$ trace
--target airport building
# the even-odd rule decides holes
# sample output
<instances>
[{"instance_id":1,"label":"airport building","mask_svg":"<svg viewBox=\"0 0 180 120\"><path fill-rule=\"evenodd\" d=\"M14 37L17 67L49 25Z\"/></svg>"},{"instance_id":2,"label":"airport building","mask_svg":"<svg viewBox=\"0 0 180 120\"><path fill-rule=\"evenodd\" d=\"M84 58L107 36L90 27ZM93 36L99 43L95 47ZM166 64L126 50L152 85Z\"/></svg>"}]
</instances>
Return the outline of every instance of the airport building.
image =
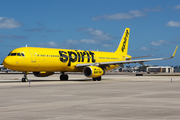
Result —
<instances>
[{"instance_id":1,"label":"airport building","mask_svg":"<svg viewBox=\"0 0 180 120\"><path fill-rule=\"evenodd\" d=\"M141 72L155 72L159 73L157 72L166 73L173 73L175 69L173 67L167 66L153 66L147 65L149 66L136 66L132 68L132 67L121 68L120 67L119 72L132 72L136 71ZM179 71L177 69L176 72L180 72L180 68Z\"/></svg>"},{"instance_id":2,"label":"airport building","mask_svg":"<svg viewBox=\"0 0 180 120\"><path fill-rule=\"evenodd\" d=\"M4 70L4 65L0 65L0 72L3 68Z\"/></svg>"},{"instance_id":3,"label":"airport building","mask_svg":"<svg viewBox=\"0 0 180 120\"><path fill-rule=\"evenodd\" d=\"M169 66L156 66L152 67L147 67L146 70L148 72L156 72L169 73L173 73L174 72L174 68Z\"/></svg>"}]
</instances>

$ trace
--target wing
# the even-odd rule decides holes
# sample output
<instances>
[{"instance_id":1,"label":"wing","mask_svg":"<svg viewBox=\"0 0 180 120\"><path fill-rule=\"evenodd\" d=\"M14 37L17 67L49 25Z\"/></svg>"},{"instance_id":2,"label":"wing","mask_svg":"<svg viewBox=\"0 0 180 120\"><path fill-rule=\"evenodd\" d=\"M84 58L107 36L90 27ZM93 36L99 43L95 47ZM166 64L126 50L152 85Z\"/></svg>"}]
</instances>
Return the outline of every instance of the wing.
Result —
<instances>
[{"instance_id":1,"label":"wing","mask_svg":"<svg viewBox=\"0 0 180 120\"><path fill-rule=\"evenodd\" d=\"M119 66L123 67L123 64L135 63L139 63L139 64L143 65L144 62L150 61L161 60L170 59L174 57L177 49L178 47L177 45L176 48L172 56L167 58L161 58L147 59L133 60L119 61L108 62L94 63L79 64L76 65L76 67L80 67L93 66L102 66L117 65L121 65Z\"/></svg>"},{"instance_id":2,"label":"wing","mask_svg":"<svg viewBox=\"0 0 180 120\"><path fill-rule=\"evenodd\" d=\"M149 55L147 56L142 56L134 57L126 58L126 60L129 60L138 58L151 57L154 55Z\"/></svg>"}]
</instances>

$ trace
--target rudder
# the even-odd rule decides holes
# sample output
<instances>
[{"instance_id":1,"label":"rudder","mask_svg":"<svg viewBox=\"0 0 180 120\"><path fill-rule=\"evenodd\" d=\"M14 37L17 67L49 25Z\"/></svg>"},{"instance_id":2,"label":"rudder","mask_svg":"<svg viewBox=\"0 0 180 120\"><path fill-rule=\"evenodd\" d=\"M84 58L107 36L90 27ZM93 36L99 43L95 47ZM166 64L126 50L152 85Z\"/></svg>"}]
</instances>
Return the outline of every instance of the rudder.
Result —
<instances>
[{"instance_id":1,"label":"rudder","mask_svg":"<svg viewBox=\"0 0 180 120\"><path fill-rule=\"evenodd\" d=\"M128 50L129 36L130 32L130 28L126 28L120 42L118 47L116 51L115 52L115 53L123 55L127 55Z\"/></svg>"}]
</instances>

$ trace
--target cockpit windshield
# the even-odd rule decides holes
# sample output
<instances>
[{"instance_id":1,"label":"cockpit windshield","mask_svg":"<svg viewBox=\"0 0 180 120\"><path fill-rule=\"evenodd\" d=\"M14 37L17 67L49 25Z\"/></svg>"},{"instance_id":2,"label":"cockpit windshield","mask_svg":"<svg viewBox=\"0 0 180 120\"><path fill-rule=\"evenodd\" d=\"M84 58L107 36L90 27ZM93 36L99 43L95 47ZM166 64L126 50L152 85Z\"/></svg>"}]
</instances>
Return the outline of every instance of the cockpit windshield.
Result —
<instances>
[{"instance_id":1,"label":"cockpit windshield","mask_svg":"<svg viewBox=\"0 0 180 120\"><path fill-rule=\"evenodd\" d=\"M8 56L25 56L24 53L9 53Z\"/></svg>"}]
</instances>

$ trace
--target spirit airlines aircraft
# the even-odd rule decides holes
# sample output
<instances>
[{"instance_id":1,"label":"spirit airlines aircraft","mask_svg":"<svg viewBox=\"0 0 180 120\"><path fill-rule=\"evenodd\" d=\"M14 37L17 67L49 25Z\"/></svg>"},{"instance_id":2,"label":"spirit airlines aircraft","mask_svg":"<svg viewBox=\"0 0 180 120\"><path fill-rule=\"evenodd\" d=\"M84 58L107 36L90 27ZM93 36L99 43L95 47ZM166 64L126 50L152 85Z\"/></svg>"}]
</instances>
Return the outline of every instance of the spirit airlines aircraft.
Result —
<instances>
[{"instance_id":1,"label":"spirit airlines aircraft","mask_svg":"<svg viewBox=\"0 0 180 120\"><path fill-rule=\"evenodd\" d=\"M128 50L129 37L130 33L130 29L126 28L119 45L116 51L114 52L107 52L93 51L83 50L61 49L46 48L30 47L23 47L15 49L9 53L7 57L4 59L3 64L6 68L17 71L23 71L24 73L24 77L22 78L22 82L28 81L27 76L28 72L33 72L33 74L37 77L44 77L52 75L56 71L57 71L61 72L60 79L61 80L68 80L68 75L64 73L67 72L83 72L86 77L91 77L94 81L98 80L99 81L101 80L101 76L105 74L105 71L110 70L116 68L120 66L123 67L125 63L126 64L133 63L139 63L143 65L143 62L155 60L162 60L169 59L174 57L178 46L176 48L172 56L168 58L145 59L135 60L131 60L135 58L147 57L148 56L135 57L131 57L131 56L127 54Z\"/></svg>"}]
</instances>

